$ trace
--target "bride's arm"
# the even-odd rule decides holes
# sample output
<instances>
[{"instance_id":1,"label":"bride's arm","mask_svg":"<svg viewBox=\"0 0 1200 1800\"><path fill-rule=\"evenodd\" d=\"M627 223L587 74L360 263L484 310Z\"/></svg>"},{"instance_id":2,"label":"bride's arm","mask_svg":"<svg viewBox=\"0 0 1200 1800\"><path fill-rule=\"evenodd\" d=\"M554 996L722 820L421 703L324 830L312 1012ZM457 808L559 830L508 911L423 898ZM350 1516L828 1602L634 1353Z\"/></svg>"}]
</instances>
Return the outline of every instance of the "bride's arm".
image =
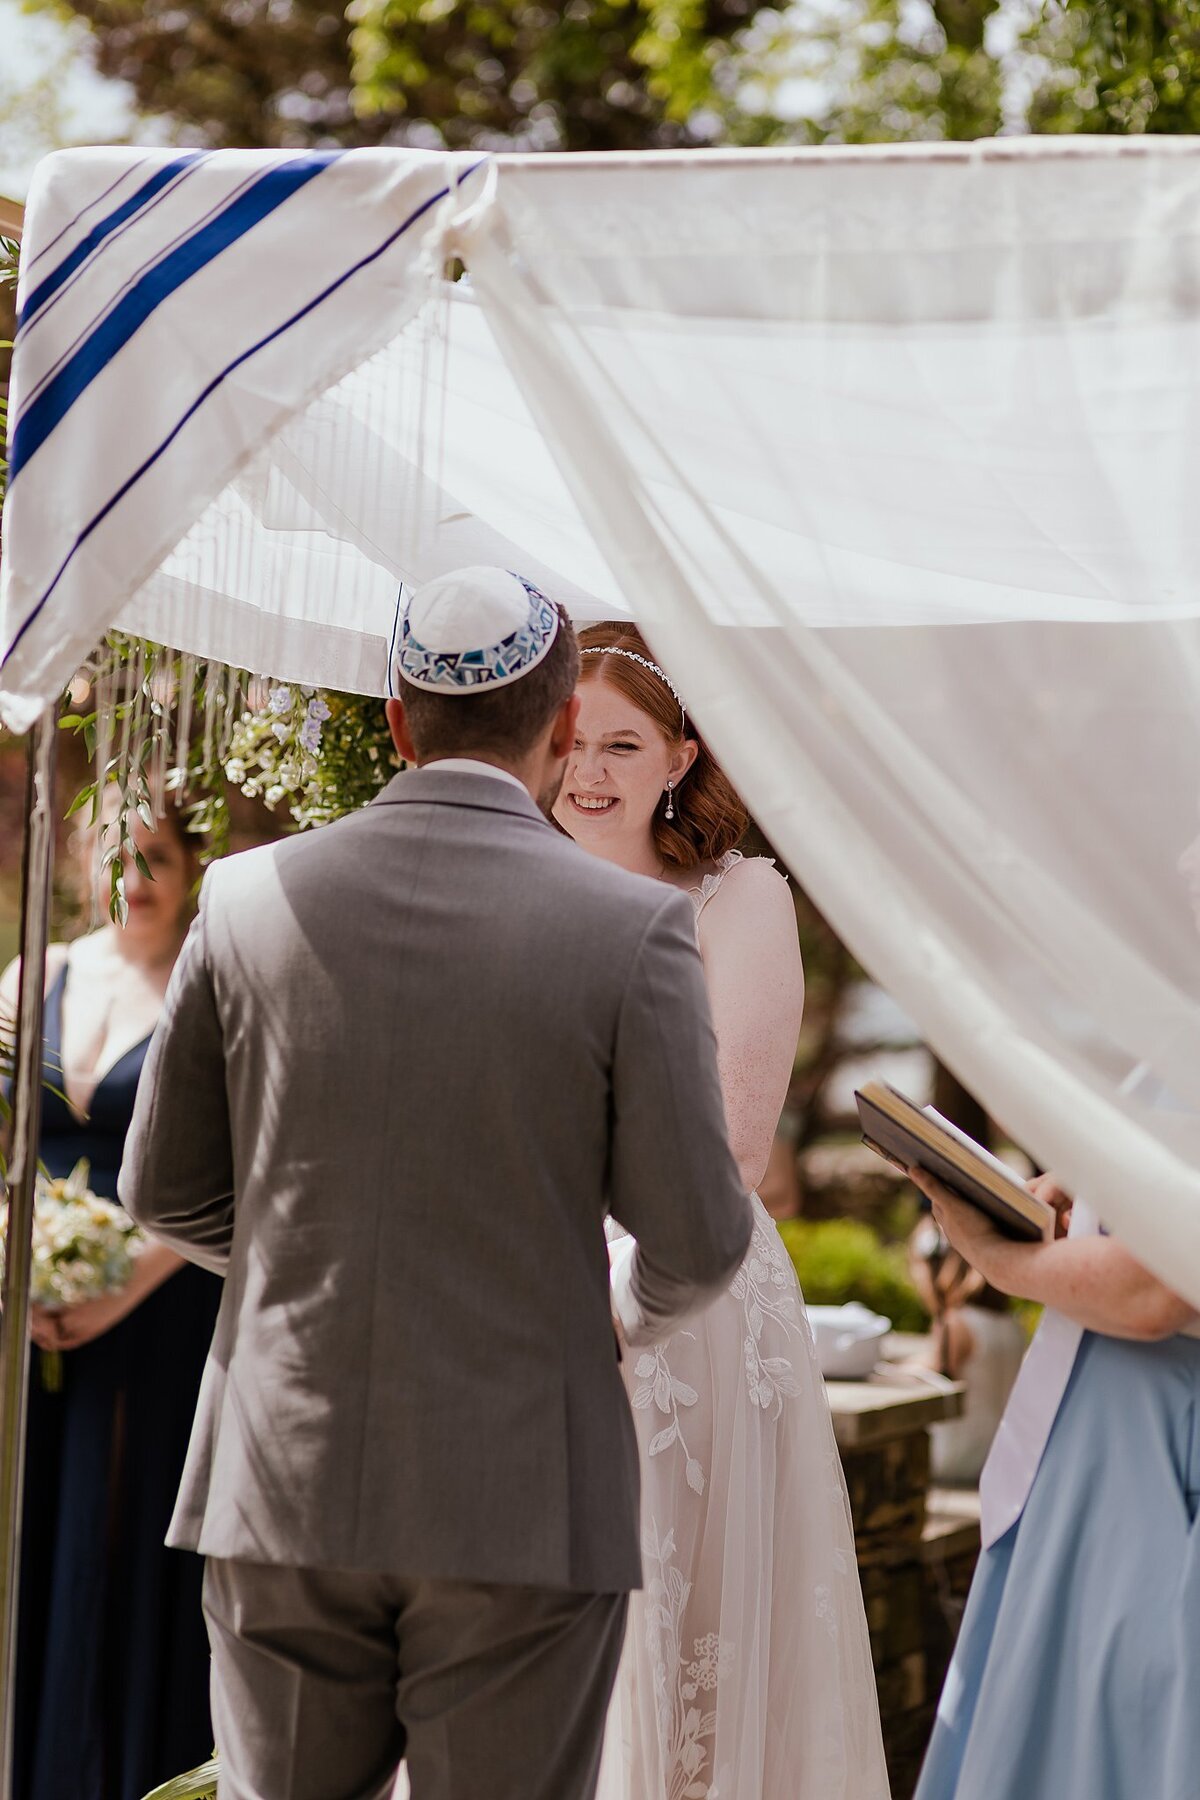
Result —
<instances>
[{"instance_id":1,"label":"bride's arm","mask_svg":"<svg viewBox=\"0 0 1200 1800\"><path fill-rule=\"evenodd\" d=\"M786 881L764 860L747 860L730 871L700 916L700 942L717 1042L718 1063L731 1145L746 1189L755 1189L765 1174L772 1143L791 1077L803 1010L804 986L794 906Z\"/></svg>"}]
</instances>

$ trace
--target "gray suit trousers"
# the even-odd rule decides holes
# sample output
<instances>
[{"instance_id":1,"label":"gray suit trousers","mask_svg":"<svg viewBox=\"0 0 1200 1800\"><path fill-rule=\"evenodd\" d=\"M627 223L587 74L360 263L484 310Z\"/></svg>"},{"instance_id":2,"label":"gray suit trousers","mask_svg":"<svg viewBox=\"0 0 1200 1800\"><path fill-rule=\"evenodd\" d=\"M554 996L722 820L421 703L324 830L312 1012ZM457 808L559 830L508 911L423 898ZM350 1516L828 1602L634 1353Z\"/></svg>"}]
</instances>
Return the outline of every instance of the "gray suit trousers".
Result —
<instances>
[{"instance_id":1,"label":"gray suit trousers","mask_svg":"<svg viewBox=\"0 0 1200 1800\"><path fill-rule=\"evenodd\" d=\"M304 1569L211 1558L206 1563L204 1603L212 1648L212 1715L221 1762L219 1800L387 1800L401 1759L406 1757L413 1800L593 1800L607 1709L620 1657L628 1597Z\"/></svg>"}]
</instances>

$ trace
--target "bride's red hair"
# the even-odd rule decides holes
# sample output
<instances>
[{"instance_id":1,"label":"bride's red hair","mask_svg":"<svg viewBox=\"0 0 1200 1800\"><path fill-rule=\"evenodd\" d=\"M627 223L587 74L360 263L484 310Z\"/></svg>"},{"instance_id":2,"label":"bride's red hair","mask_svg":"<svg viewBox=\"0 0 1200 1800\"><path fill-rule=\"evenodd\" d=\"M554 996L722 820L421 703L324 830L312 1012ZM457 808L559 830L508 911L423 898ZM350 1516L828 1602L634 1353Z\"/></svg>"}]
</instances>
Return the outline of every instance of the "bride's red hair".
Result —
<instances>
[{"instance_id":1,"label":"bride's red hair","mask_svg":"<svg viewBox=\"0 0 1200 1800\"><path fill-rule=\"evenodd\" d=\"M604 650L627 650L652 662L656 661L637 628L626 622L605 622L579 632L581 656L580 682L602 680L617 690L650 719L669 744L675 747L686 739L695 742L698 752L693 764L673 792L674 820L667 820L661 807L651 821L655 847L664 863L685 869L718 859L739 844L747 828L749 818L741 799L689 719L685 722L671 688L652 671L625 655L603 655Z\"/></svg>"}]
</instances>

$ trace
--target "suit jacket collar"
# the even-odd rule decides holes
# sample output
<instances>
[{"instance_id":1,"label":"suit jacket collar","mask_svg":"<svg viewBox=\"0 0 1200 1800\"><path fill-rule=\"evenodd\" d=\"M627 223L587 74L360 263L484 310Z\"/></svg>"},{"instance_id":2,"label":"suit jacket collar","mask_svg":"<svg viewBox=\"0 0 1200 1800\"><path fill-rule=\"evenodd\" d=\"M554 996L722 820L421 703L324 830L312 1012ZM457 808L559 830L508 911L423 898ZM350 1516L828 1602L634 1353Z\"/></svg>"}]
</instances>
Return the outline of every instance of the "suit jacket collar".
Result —
<instances>
[{"instance_id":1,"label":"suit jacket collar","mask_svg":"<svg viewBox=\"0 0 1200 1800\"><path fill-rule=\"evenodd\" d=\"M486 775L457 771L439 772L433 769L410 768L399 772L373 801L373 805L416 803L423 804L441 804L508 814L530 819L550 829L550 823L526 790Z\"/></svg>"}]
</instances>

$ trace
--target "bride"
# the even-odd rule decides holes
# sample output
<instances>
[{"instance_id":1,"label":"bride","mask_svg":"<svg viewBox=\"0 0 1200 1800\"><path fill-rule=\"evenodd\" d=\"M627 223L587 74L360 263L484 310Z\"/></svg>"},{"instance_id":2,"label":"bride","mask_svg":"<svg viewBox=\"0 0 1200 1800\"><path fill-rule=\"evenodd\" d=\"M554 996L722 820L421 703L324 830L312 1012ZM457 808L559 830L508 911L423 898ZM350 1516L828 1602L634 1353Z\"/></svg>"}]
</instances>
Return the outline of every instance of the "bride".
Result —
<instances>
[{"instance_id":1,"label":"bride","mask_svg":"<svg viewBox=\"0 0 1200 1800\"><path fill-rule=\"evenodd\" d=\"M635 1594L606 1736L598 1800L886 1800L888 1790L873 1673L846 1491L800 1289L774 1225L755 1194L755 1232L746 1260L726 1294L685 1328L622 1362L641 1449L644 1591ZM765 858L744 858L735 847L748 822L741 802L692 726L674 689L634 627L604 623L582 632L579 734L555 809L557 821L587 851L690 893L709 990L731 1141L748 1191L762 1178L791 1072L804 999L794 912L786 884Z\"/></svg>"}]
</instances>

